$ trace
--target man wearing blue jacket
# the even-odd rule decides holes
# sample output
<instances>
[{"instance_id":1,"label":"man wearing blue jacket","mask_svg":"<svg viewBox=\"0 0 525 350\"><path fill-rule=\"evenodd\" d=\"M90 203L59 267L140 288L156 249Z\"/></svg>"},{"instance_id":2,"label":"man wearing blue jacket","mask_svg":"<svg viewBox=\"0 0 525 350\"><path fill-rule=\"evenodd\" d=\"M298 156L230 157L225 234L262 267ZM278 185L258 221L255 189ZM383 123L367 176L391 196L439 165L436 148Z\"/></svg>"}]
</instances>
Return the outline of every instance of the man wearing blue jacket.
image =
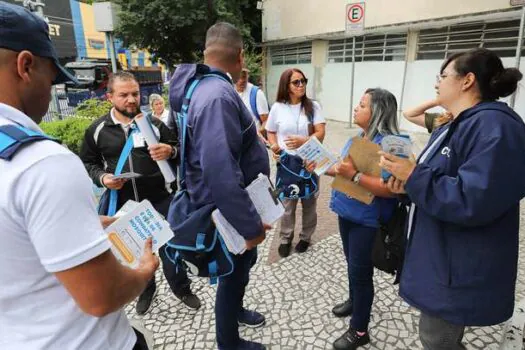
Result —
<instances>
[{"instance_id":1,"label":"man wearing blue jacket","mask_svg":"<svg viewBox=\"0 0 525 350\"><path fill-rule=\"evenodd\" d=\"M188 84L196 75L213 72L222 76L203 79L194 92L188 110L188 135L186 149L186 182L191 201L197 208L213 202L224 216L245 239L248 250L243 254L234 256L234 270L232 274L220 278L217 293L215 309L217 341L219 349L265 349L261 344L240 339L238 331L238 324L254 327L262 326L265 322L264 316L254 311L247 310L242 306L245 288L249 281L249 272L256 259L256 246L264 240L266 230L270 227L263 224L259 215L244 188L258 177L259 173L269 175L269 162L267 153L257 134L256 124L232 85L239 78L243 65L243 43L241 33L229 23L218 23L210 28L207 33L204 65L184 64L177 68L170 85L170 104L173 111L180 111ZM169 121L174 126L174 120Z\"/></svg>"}]
</instances>

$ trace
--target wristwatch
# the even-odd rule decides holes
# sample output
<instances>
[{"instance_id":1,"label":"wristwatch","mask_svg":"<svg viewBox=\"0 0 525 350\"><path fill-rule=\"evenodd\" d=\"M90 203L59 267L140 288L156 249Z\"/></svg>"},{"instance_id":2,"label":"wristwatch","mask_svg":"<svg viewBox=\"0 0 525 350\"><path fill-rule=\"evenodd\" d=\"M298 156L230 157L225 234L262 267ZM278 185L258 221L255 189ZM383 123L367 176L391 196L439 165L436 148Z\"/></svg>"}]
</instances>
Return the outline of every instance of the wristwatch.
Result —
<instances>
[{"instance_id":1,"label":"wristwatch","mask_svg":"<svg viewBox=\"0 0 525 350\"><path fill-rule=\"evenodd\" d=\"M352 180L355 184L359 184L361 178L363 174L360 172L356 172L356 173L352 179Z\"/></svg>"}]
</instances>

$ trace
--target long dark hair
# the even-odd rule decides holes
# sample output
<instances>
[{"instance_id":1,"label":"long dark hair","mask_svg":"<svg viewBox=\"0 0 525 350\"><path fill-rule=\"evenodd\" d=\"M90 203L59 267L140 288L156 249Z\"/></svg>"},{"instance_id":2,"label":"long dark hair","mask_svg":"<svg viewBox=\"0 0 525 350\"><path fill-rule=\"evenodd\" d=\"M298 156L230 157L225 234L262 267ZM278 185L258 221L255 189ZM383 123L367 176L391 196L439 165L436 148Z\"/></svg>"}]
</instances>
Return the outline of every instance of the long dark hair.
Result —
<instances>
[{"instance_id":1,"label":"long dark hair","mask_svg":"<svg viewBox=\"0 0 525 350\"><path fill-rule=\"evenodd\" d=\"M294 72L298 73L302 75L305 80L307 78L300 69L296 68L291 68L285 70L281 75L279 83L276 101L282 103L291 103L289 86L291 78ZM304 109L306 115L311 122L314 115L314 110L313 101L307 97L306 93L302 96L301 101L302 108Z\"/></svg>"},{"instance_id":2,"label":"long dark hair","mask_svg":"<svg viewBox=\"0 0 525 350\"><path fill-rule=\"evenodd\" d=\"M517 68L504 68L501 59L492 51L483 48L479 48L463 52L457 53L447 58L441 67L440 73L443 73L444 69L452 62L454 62L454 70L461 76L465 76L469 73L474 73L480 93L482 101L493 101L501 97L505 97L511 95L517 88L517 84L522 78L522 74Z\"/></svg>"}]
</instances>

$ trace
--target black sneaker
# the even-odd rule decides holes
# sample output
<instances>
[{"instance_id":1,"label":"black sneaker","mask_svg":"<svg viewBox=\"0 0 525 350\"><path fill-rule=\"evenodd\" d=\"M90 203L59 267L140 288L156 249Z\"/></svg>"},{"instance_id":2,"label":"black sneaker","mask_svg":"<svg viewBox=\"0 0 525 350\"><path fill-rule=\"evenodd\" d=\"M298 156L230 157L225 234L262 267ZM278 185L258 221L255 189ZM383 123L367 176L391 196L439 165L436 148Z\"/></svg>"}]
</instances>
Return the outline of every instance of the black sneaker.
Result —
<instances>
[{"instance_id":1,"label":"black sneaker","mask_svg":"<svg viewBox=\"0 0 525 350\"><path fill-rule=\"evenodd\" d=\"M295 249L296 252L300 253L304 253L308 248L310 244L309 242L302 240L300 240L296 246Z\"/></svg>"},{"instance_id":2,"label":"black sneaker","mask_svg":"<svg viewBox=\"0 0 525 350\"><path fill-rule=\"evenodd\" d=\"M334 350L354 350L361 346L365 345L370 343L370 338L368 332L361 336L358 335L356 330L355 330L350 327L344 334L333 343Z\"/></svg>"},{"instance_id":3,"label":"black sneaker","mask_svg":"<svg viewBox=\"0 0 525 350\"><path fill-rule=\"evenodd\" d=\"M265 319L264 315L255 311L247 310L243 308L239 314L238 318L238 322L240 326L241 325L251 328L257 328L263 326L265 323Z\"/></svg>"},{"instance_id":4,"label":"black sneaker","mask_svg":"<svg viewBox=\"0 0 525 350\"><path fill-rule=\"evenodd\" d=\"M154 286L148 288L140 295L138 300L136 304L136 311L138 315L143 315L147 313L150 309L153 301L157 293L156 285L152 285Z\"/></svg>"},{"instance_id":5,"label":"black sneaker","mask_svg":"<svg viewBox=\"0 0 525 350\"><path fill-rule=\"evenodd\" d=\"M280 257L284 258L289 256L291 247L291 243L281 243L278 249L278 254L279 252Z\"/></svg>"},{"instance_id":6,"label":"black sneaker","mask_svg":"<svg viewBox=\"0 0 525 350\"><path fill-rule=\"evenodd\" d=\"M174 293L175 297L183 302L186 306L190 308L190 309L197 310L201 307L201 302L199 298L190 290L188 288L188 290L181 294Z\"/></svg>"},{"instance_id":7,"label":"black sneaker","mask_svg":"<svg viewBox=\"0 0 525 350\"><path fill-rule=\"evenodd\" d=\"M346 317L351 315L353 310L353 304L351 299L350 298L348 299L342 303L335 305L333 309L332 308L332 313L337 317Z\"/></svg>"}]
</instances>

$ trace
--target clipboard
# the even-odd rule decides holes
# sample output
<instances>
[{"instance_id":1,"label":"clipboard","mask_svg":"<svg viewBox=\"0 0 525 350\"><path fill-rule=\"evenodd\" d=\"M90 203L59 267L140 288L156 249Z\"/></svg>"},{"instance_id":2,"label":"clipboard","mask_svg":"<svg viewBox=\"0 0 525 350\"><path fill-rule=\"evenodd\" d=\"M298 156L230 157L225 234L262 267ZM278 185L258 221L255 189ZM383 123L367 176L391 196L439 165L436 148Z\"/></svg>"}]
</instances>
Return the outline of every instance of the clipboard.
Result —
<instances>
[{"instance_id":1,"label":"clipboard","mask_svg":"<svg viewBox=\"0 0 525 350\"><path fill-rule=\"evenodd\" d=\"M381 156L378 153L381 149L380 145L375 144L369 140L359 136L357 136L352 139L352 144L347 155L346 154L345 161L350 156L356 168L356 169L364 174L377 177L380 177L381 173L381 169L378 164ZM372 202L375 196L365 188L342 176L337 175L332 183L332 188L349 196L365 204L370 205Z\"/></svg>"}]
</instances>

